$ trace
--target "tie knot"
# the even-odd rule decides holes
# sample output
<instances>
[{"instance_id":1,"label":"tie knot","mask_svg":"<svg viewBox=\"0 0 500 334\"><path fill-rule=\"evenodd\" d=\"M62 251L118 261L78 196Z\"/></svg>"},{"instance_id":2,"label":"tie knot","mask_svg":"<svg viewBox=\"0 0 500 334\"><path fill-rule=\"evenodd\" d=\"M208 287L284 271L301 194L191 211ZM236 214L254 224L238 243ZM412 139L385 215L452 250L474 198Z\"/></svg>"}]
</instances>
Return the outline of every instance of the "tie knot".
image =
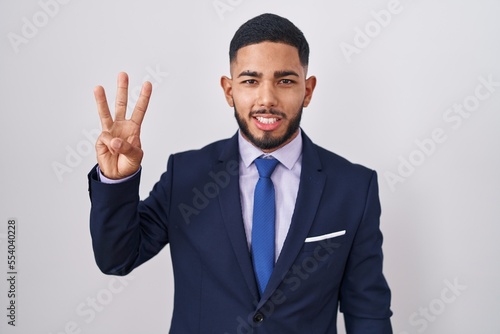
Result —
<instances>
[{"instance_id":1,"label":"tie knot","mask_svg":"<svg viewBox=\"0 0 500 334\"><path fill-rule=\"evenodd\" d=\"M273 158L257 158L255 161L256 166L258 170L259 174L260 177L269 178L273 172L279 162L277 159Z\"/></svg>"}]
</instances>

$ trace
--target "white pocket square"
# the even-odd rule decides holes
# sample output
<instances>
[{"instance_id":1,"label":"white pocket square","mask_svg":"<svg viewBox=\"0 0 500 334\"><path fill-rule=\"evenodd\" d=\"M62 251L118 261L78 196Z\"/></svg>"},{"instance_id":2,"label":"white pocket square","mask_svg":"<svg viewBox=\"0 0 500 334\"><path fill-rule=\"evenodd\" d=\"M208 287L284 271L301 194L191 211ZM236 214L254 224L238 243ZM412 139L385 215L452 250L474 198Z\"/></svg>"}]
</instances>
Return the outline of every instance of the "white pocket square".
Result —
<instances>
[{"instance_id":1,"label":"white pocket square","mask_svg":"<svg viewBox=\"0 0 500 334\"><path fill-rule=\"evenodd\" d=\"M309 237L305 239L306 244L307 243L310 242L314 242L323 240L340 236L346 234L346 230L343 230L339 231L323 235L313 237Z\"/></svg>"}]
</instances>

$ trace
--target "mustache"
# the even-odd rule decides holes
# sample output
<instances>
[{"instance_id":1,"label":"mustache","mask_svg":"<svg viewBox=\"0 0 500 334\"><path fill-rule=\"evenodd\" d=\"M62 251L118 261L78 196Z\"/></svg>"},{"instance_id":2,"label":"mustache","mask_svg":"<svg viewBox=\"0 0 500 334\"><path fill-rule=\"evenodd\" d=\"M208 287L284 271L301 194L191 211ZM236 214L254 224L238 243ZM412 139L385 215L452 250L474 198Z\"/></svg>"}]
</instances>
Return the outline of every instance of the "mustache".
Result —
<instances>
[{"instance_id":1,"label":"mustache","mask_svg":"<svg viewBox=\"0 0 500 334\"><path fill-rule=\"evenodd\" d=\"M286 114L276 109L270 108L271 109L262 108L260 109L249 112L251 117L259 115L264 115L268 114L271 115L278 116L281 118L286 119Z\"/></svg>"}]
</instances>

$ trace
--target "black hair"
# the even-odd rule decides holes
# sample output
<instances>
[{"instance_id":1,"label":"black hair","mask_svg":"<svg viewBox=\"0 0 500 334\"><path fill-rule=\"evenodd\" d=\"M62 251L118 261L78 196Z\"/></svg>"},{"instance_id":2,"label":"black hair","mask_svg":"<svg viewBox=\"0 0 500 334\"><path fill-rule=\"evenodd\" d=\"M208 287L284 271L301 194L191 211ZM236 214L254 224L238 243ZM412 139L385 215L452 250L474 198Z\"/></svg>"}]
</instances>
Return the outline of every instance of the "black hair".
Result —
<instances>
[{"instance_id":1,"label":"black hair","mask_svg":"<svg viewBox=\"0 0 500 334\"><path fill-rule=\"evenodd\" d=\"M309 59L309 45L303 33L289 20L278 15L266 13L253 18L246 22L237 30L230 43L229 56L231 62L236 58L236 54L239 49L246 46L267 41L272 42L283 43L297 48L300 61L303 66L307 66Z\"/></svg>"}]
</instances>

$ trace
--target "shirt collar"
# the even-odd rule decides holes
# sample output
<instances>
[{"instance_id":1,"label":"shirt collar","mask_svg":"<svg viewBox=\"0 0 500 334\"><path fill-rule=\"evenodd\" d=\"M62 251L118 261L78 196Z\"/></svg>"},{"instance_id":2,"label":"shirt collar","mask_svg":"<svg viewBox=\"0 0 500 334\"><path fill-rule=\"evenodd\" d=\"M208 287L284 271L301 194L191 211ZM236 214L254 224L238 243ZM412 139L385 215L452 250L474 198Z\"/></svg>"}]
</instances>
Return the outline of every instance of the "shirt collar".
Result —
<instances>
[{"instance_id":1,"label":"shirt collar","mask_svg":"<svg viewBox=\"0 0 500 334\"><path fill-rule=\"evenodd\" d=\"M256 158L263 156L272 156L278 160L283 165L290 170L291 170L300 157L302 150L302 141L301 130L299 127L299 133L292 141L277 150L270 153L265 153L248 141L243 137L240 130L238 132L238 141L240 156L246 168L248 168L253 163Z\"/></svg>"}]
</instances>

